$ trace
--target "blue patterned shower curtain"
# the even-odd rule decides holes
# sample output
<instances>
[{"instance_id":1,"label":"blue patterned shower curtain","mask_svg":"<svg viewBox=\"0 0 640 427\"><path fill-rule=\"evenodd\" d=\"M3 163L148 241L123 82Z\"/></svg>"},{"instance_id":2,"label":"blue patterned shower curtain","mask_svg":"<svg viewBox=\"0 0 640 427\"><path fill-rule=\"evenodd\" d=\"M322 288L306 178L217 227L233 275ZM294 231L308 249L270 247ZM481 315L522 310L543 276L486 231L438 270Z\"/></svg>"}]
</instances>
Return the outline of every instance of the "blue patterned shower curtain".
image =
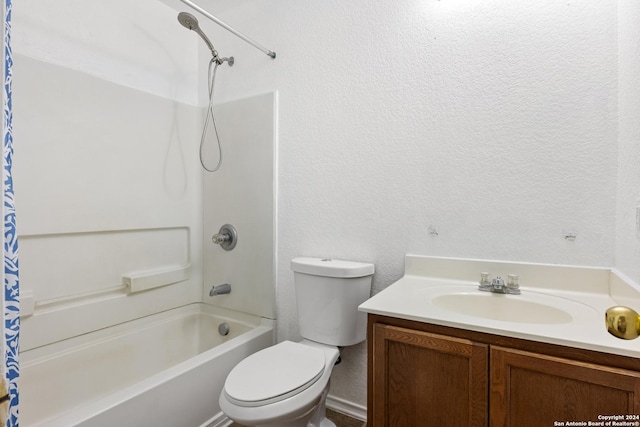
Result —
<instances>
[{"instance_id":1,"label":"blue patterned shower curtain","mask_svg":"<svg viewBox=\"0 0 640 427\"><path fill-rule=\"evenodd\" d=\"M12 125L12 67L13 63L11 47L11 24L12 4L11 0L4 0L4 12L3 49L4 54L3 69L3 106L4 116L2 129L3 135L3 205L2 210L4 222L4 243L3 247L4 263L4 287L3 304L4 322L3 327L4 337L3 348L4 352L3 382L4 386L0 398L5 400L1 405L4 411L3 415L7 417L6 427L18 427L18 396L17 381L19 374L18 356L19 348L18 344L20 323L19 312L18 248L12 175L13 144ZM8 403L6 400L8 391Z\"/></svg>"}]
</instances>

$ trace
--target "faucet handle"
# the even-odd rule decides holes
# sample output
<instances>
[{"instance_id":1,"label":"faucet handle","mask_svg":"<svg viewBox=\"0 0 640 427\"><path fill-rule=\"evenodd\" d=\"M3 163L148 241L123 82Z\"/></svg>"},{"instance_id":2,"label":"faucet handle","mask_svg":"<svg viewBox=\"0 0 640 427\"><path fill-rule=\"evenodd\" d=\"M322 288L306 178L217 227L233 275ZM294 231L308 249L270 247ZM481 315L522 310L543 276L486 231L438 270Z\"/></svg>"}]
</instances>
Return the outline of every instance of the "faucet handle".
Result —
<instances>
[{"instance_id":1,"label":"faucet handle","mask_svg":"<svg viewBox=\"0 0 640 427\"><path fill-rule=\"evenodd\" d=\"M212 236L212 242L217 245L220 245L223 250L229 251L233 249L236 245L238 239L238 235L236 230L234 226L230 224L224 224L217 233Z\"/></svg>"},{"instance_id":2,"label":"faucet handle","mask_svg":"<svg viewBox=\"0 0 640 427\"><path fill-rule=\"evenodd\" d=\"M481 272L481 279L479 283L479 290L489 291L491 288L491 282L489 278L490 273L488 272Z\"/></svg>"},{"instance_id":3,"label":"faucet handle","mask_svg":"<svg viewBox=\"0 0 640 427\"><path fill-rule=\"evenodd\" d=\"M217 233L212 236L212 242L215 244L220 245L230 240L231 240L231 238L230 234L226 233Z\"/></svg>"},{"instance_id":4,"label":"faucet handle","mask_svg":"<svg viewBox=\"0 0 640 427\"><path fill-rule=\"evenodd\" d=\"M519 281L519 276L514 274L509 274L508 276L507 283L507 287L508 293L515 294L521 294L520 289L518 281Z\"/></svg>"}]
</instances>

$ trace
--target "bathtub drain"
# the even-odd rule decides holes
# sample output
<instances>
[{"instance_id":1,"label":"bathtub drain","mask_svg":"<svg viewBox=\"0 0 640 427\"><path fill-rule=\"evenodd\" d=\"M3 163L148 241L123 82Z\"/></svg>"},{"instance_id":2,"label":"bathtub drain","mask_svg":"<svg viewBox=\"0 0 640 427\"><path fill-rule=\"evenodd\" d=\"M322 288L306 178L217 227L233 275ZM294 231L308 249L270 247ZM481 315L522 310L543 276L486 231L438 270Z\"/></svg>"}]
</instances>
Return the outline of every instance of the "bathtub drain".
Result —
<instances>
[{"instance_id":1,"label":"bathtub drain","mask_svg":"<svg viewBox=\"0 0 640 427\"><path fill-rule=\"evenodd\" d=\"M229 334L230 328L228 324L229 323L223 322L225 323L221 323L218 327L218 331L221 336L226 336Z\"/></svg>"}]
</instances>

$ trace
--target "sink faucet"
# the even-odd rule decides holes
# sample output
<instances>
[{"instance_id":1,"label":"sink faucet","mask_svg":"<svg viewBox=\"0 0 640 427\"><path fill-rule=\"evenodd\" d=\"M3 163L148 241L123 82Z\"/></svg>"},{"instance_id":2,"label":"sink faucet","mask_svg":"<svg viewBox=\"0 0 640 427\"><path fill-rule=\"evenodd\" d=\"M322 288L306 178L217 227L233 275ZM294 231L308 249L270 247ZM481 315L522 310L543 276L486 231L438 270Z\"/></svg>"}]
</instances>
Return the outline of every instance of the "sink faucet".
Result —
<instances>
[{"instance_id":1,"label":"sink faucet","mask_svg":"<svg viewBox=\"0 0 640 427\"><path fill-rule=\"evenodd\" d=\"M485 272L481 272L481 278L478 289L481 291L485 291L489 292L511 294L517 295L521 293L518 282L519 278L517 275L509 274L506 285L503 279L499 276L489 281L489 273Z\"/></svg>"},{"instance_id":2,"label":"sink faucet","mask_svg":"<svg viewBox=\"0 0 640 427\"><path fill-rule=\"evenodd\" d=\"M498 276L492 280L491 285L491 291L497 293L505 293L505 283L503 279L499 276Z\"/></svg>"}]
</instances>

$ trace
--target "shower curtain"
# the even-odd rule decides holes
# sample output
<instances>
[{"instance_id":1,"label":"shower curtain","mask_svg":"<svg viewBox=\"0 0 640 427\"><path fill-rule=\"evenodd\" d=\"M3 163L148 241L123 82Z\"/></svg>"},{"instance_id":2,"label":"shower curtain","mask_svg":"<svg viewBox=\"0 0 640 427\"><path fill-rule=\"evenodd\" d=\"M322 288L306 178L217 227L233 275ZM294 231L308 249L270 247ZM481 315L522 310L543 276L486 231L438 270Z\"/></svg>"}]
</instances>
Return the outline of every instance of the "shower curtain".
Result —
<instances>
[{"instance_id":1,"label":"shower curtain","mask_svg":"<svg viewBox=\"0 0 640 427\"><path fill-rule=\"evenodd\" d=\"M12 117L12 77L11 22L12 4L11 0L5 0L3 6L3 120L2 125L3 147L3 166L2 170L3 194L3 202L2 211L4 227L3 252L4 263L3 276L4 281L3 306L4 321L2 325L4 340L2 340L3 359L0 394L0 422L7 427L18 427L18 397L17 380L19 373L18 357L19 347L18 343L20 322L19 313L18 247L13 194L13 184L11 171L13 154Z\"/></svg>"}]
</instances>

